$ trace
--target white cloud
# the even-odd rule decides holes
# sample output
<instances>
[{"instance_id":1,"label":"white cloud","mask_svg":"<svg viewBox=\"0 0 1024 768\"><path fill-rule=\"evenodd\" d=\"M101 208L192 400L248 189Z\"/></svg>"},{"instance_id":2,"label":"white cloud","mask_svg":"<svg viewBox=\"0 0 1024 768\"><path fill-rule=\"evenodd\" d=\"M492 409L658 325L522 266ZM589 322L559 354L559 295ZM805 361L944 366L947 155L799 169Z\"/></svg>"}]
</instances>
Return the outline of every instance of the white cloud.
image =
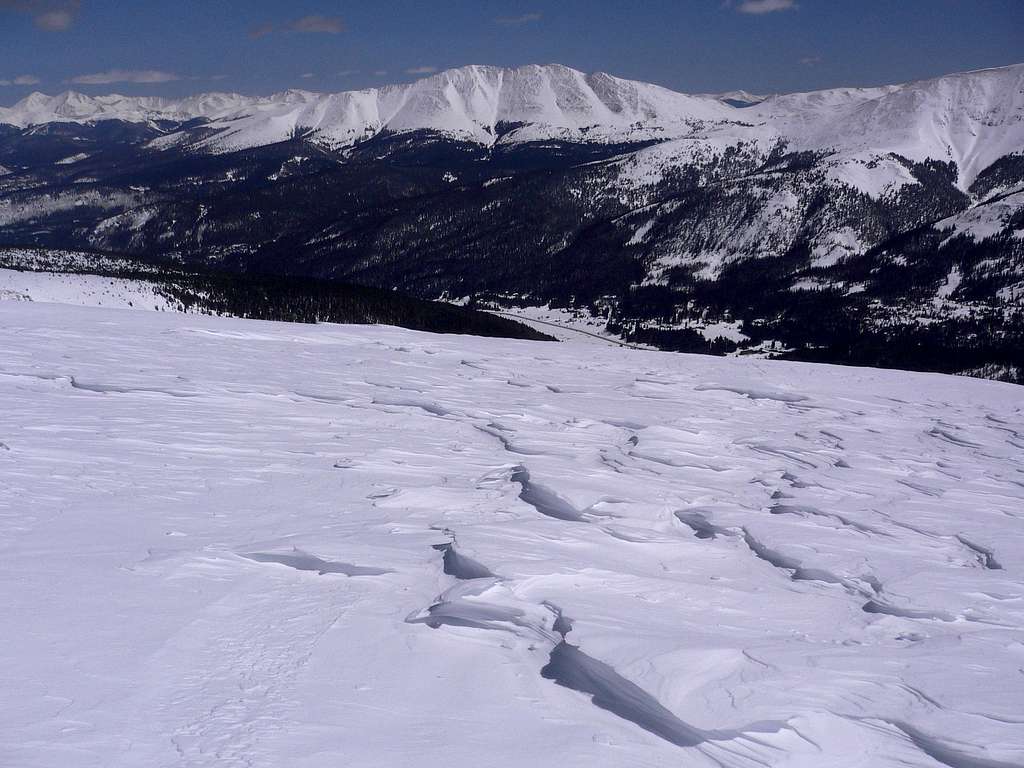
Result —
<instances>
[{"instance_id":1,"label":"white cloud","mask_svg":"<svg viewBox=\"0 0 1024 768\"><path fill-rule=\"evenodd\" d=\"M344 24L341 19L334 17L329 17L318 15L310 15L295 20L288 25L288 29L296 32L317 33L340 34L344 29Z\"/></svg>"},{"instance_id":2,"label":"white cloud","mask_svg":"<svg viewBox=\"0 0 1024 768\"><path fill-rule=\"evenodd\" d=\"M312 79L315 77L314 73L310 72L306 72L308 73L303 73L300 77L303 79Z\"/></svg>"},{"instance_id":3,"label":"white cloud","mask_svg":"<svg viewBox=\"0 0 1024 768\"><path fill-rule=\"evenodd\" d=\"M38 85L42 81L38 78L31 75L21 75L11 79L0 79L0 87L19 86L29 86Z\"/></svg>"},{"instance_id":4,"label":"white cloud","mask_svg":"<svg viewBox=\"0 0 1024 768\"><path fill-rule=\"evenodd\" d=\"M818 64L822 62L823 60L821 56L815 56L806 56L799 59L799 64L806 66L813 66Z\"/></svg>"},{"instance_id":5,"label":"white cloud","mask_svg":"<svg viewBox=\"0 0 1024 768\"><path fill-rule=\"evenodd\" d=\"M411 68L405 70L407 74L414 75L426 75L435 73L439 70L435 67L429 66L422 66Z\"/></svg>"},{"instance_id":6,"label":"white cloud","mask_svg":"<svg viewBox=\"0 0 1024 768\"><path fill-rule=\"evenodd\" d=\"M74 20L74 11L67 9L60 9L49 11L39 15L35 18L35 22L38 27L44 30L51 31L59 31L64 30L70 27Z\"/></svg>"},{"instance_id":7,"label":"white cloud","mask_svg":"<svg viewBox=\"0 0 1024 768\"><path fill-rule=\"evenodd\" d=\"M738 6L738 10L742 13L758 15L781 11L794 10L798 7L795 0L745 0Z\"/></svg>"},{"instance_id":8,"label":"white cloud","mask_svg":"<svg viewBox=\"0 0 1024 768\"><path fill-rule=\"evenodd\" d=\"M0 0L0 10L10 10L28 14L32 16L37 27L46 31L60 31L65 30L71 26L80 7L80 0Z\"/></svg>"},{"instance_id":9,"label":"white cloud","mask_svg":"<svg viewBox=\"0 0 1024 768\"><path fill-rule=\"evenodd\" d=\"M172 82L184 79L177 74L156 70L127 70L115 69L104 72L77 76L68 80L70 84L86 85L102 85L116 83L130 83L147 84Z\"/></svg>"},{"instance_id":10,"label":"white cloud","mask_svg":"<svg viewBox=\"0 0 1024 768\"><path fill-rule=\"evenodd\" d=\"M537 22L543 18L543 14L538 12L526 13L521 15L508 17L499 17L495 19L496 23L506 26L517 26Z\"/></svg>"},{"instance_id":11,"label":"white cloud","mask_svg":"<svg viewBox=\"0 0 1024 768\"><path fill-rule=\"evenodd\" d=\"M316 33L339 34L345 30L345 24L341 18L318 15L308 15L289 22L281 27L280 31L304 33ZM267 22L251 26L248 31L249 38L257 39L279 32L279 28L274 22Z\"/></svg>"}]
</instances>

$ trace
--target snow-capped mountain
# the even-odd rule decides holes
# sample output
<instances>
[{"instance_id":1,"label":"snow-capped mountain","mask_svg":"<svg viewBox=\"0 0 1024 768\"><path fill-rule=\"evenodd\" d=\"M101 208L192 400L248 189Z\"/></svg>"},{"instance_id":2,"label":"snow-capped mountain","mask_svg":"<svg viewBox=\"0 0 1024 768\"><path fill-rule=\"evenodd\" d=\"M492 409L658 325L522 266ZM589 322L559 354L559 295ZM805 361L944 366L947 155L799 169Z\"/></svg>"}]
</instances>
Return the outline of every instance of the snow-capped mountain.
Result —
<instances>
[{"instance_id":1,"label":"snow-capped mountain","mask_svg":"<svg viewBox=\"0 0 1024 768\"><path fill-rule=\"evenodd\" d=\"M846 89L773 97L758 107L769 121L778 125L780 134L791 141L793 148L815 150L832 148L850 151L871 151L878 154L897 153L916 161L952 161L960 171L960 188L967 189L979 173L1001 157L1024 150L1024 64L963 73L904 85L869 89Z\"/></svg>"},{"instance_id":2,"label":"snow-capped mountain","mask_svg":"<svg viewBox=\"0 0 1024 768\"><path fill-rule=\"evenodd\" d=\"M963 188L996 159L1024 147L1024 65L970 72L902 85L873 88L845 88L768 97L740 91L715 95L685 95L654 85L617 78L604 73L588 74L560 65L513 67L470 66L448 70L408 84L329 94L292 90L264 98L225 93L209 93L178 100L149 97L91 96L69 91L53 97L36 92L9 108L0 108L0 122L24 128L58 122L90 123L112 120L141 123L204 121L201 140L191 130L172 130L152 143L156 148L184 144L221 153L283 141L300 131L326 146L342 148L381 132L433 131L485 145L555 139L587 142L699 137L707 133L740 140L785 141L797 149L894 152L915 160L952 160L960 170Z\"/></svg>"},{"instance_id":3,"label":"snow-capped mountain","mask_svg":"<svg viewBox=\"0 0 1024 768\"><path fill-rule=\"evenodd\" d=\"M484 144L495 143L503 125L526 127L517 139L562 137L616 139L638 135L636 131L680 133L696 120L728 120L731 108L714 97L685 95L654 85L621 79L603 73L587 74L559 65L512 67L469 66L453 69L407 84L331 94L295 90L256 99L235 94L207 94L181 100L115 96L91 97L73 91L52 97L36 93L0 113L0 121L21 127L56 122L92 122L111 119L137 122L206 120L215 134L198 145L220 152L282 141L297 131L315 132L318 139L336 148L381 131L433 130ZM161 140L158 147L189 141L187 131Z\"/></svg>"},{"instance_id":4,"label":"snow-capped mountain","mask_svg":"<svg viewBox=\"0 0 1024 768\"><path fill-rule=\"evenodd\" d=\"M908 84L767 96L748 93L685 95L653 85L551 65L506 69L478 65L451 70L408 84L331 95L292 90L266 98L214 93L181 100L34 94L0 115L0 244L94 250L215 265L222 269L334 277L415 294L580 312L606 323L605 332L669 349L791 356L1024 378L1024 64L963 73Z\"/></svg>"}]
</instances>

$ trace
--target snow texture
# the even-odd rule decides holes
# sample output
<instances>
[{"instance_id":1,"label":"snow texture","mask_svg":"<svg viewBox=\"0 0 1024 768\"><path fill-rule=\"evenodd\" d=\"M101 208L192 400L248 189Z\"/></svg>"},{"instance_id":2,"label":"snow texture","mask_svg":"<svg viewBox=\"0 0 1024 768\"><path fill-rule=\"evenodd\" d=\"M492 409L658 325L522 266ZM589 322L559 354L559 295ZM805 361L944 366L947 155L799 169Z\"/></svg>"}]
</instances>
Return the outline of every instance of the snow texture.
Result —
<instances>
[{"instance_id":1,"label":"snow texture","mask_svg":"<svg viewBox=\"0 0 1024 768\"><path fill-rule=\"evenodd\" d=\"M1010 768L1024 764L1024 470L1024 399L1018 386L948 376L423 334L385 327L303 326L163 313L0 301L0 549L4 632L0 634L0 764L28 768L151 766L586 766Z\"/></svg>"}]
</instances>

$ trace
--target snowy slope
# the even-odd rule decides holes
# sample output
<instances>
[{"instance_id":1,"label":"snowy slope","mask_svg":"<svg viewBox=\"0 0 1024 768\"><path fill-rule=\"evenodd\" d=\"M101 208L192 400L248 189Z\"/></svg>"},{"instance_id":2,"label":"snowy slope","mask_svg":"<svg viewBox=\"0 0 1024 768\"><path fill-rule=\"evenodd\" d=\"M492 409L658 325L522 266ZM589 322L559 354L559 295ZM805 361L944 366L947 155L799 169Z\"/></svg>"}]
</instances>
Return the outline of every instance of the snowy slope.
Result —
<instances>
[{"instance_id":1,"label":"snowy slope","mask_svg":"<svg viewBox=\"0 0 1024 768\"><path fill-rule=\"evenodd\" d=\"M1024 525L1024 402L1019 387L943 376L426 335L392 329L294 325L0 301L0 520L0 591L8 630L0 634L0 764L22 768L114 766L587 766L1007 768L1024 764Z\"/></svg>"},{"instance_id":2,"label":"snowy slope","mask_svg":"<svg viewBox=\"0 0 1024 768\"><path fill-rule=\"evenodd\" d=\"M848 151L871 150L880 155L893 152L915 160L931 159L954 162L960 172L960 187L966 190L979 173L1000 157L1024 150L1024 64L962 73L900 86L874 89L850 89L775 97L756 107L798 149L834 148Z\"/></svg>"},{"instance_id":3,"label":"snowy slope","mask_svg":"<svg viewBox=\"0 0 1024 768\"><path fill-rule=\"evenodd\" d=\"M933 226L937 229L950 232L950 236L966 235L976 242L1002 234L1006 234L1018 240L1024 240L1024 228L1019 224L1017 229L1013 228L1014 217L1024 208L1024 189L1016 192L999 196L994 200L984 202L938 222Z\"/></svg>"},{"instance_id":4,"label":"snowy slope","mask_svg":"<svg viewBox=\"0 0 1024 768\"><path fill-rule=\"evenodd\" d=\"M131 309L162 311L179 311L178 302L172 302L158 292L153 284L140 281L87 274L24 271L0 268L0 299Z\"/></svg>"}]
</instances>

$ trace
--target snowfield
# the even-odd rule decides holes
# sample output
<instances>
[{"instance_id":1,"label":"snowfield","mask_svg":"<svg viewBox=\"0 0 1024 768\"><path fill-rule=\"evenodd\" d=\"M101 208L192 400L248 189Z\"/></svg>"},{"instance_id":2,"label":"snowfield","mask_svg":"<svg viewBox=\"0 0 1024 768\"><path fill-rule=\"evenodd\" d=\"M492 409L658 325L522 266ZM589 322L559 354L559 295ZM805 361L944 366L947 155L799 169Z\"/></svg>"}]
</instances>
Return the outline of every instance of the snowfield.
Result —
<instances>
[{"instance_id":1,"label":"snowfield","mask_svg":"<svg viewBox=\"0 0 1024 768\"><path fill-rule=\"evenodd\" d=\"M0 642L0 766L55 768L109 766L580 766L1011 768L1024 760L1024 388L937 375L666 354L604 347L431 335L383 327L305 326L151 312L0 301L0 582L4 619Z\"/></svg>"},{"instance_id":2,"label":"snowfield","mask_svg":"<svg viewBox=\"0 0 1024 768\"><path fill-rule=\"evenodd\" d=\"M0 268L0 299L57 303L161 311L179 311L179 305L158 293L153 285L142 281L87 274L25 271Z\"/></svg>"}]
</instances>

